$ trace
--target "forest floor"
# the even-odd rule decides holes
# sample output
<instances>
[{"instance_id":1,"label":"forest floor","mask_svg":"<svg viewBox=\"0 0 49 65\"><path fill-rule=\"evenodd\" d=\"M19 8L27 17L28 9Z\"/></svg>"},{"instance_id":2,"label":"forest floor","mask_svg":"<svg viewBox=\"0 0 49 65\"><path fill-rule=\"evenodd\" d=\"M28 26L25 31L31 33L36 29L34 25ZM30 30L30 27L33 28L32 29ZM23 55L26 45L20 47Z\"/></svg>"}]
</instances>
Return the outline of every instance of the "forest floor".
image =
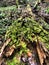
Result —
<instances>
[{"instance_id":1,"label":"forest floor","mask_svg":"<svg viewBox=\"0 0 49 65\"><path fill-rule=\"evenodd\" d=\"M44 2L39 2L41 3L36 2L34 6L30 5L31 4L23 5L18 5L18 7L16 7L16 5L4 7L0 7L0 65L49 65L49 4L48 4Z\"/></svg>"}]
</instances>

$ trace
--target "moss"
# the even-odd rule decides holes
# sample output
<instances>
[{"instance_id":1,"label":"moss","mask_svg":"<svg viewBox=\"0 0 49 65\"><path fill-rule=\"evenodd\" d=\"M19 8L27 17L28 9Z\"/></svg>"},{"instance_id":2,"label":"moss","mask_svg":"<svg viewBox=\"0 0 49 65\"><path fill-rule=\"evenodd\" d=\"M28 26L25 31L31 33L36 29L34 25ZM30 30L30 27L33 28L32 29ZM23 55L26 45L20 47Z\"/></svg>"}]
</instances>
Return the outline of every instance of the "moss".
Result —
<instances>
[{"instance_id":1,"label":"moss","mask_svg":"<svg viewBox=\"0 0 49 65\"><path fill-rule=\"evenodd\" d=\"M49 8L48 6L45 10L46 13L49 14Z\"/></svg>"},{"instance_id":2,"label":"moss","mask_svg":"<svg viewBox=\"0 0 49 65\"><path fill-rule=\"evenodd\" d=\"M33 42L32 35L33 33L36 37L36 35L40 36L43 40L46 40L42 42L47 42L48 45L49 39L49 33L45 30L41 27L43 26L38 25L40 24L38 23L32 19L26 18L23 19L19 21L21 22L18 22L18 20L14 21L10 27L9 28L6 34L6 36L12 39L13 44L18 44L18 46L22 37L23 40L23 37L28 39L29 42L29 40ZM25 21L24 25L22 27L22 23ZM27 21L24 20L27 19ZM37 38L33 39L36 40L36 39ZM9 30L9 34L8 32Z\"/></svg>"}]
</instances>

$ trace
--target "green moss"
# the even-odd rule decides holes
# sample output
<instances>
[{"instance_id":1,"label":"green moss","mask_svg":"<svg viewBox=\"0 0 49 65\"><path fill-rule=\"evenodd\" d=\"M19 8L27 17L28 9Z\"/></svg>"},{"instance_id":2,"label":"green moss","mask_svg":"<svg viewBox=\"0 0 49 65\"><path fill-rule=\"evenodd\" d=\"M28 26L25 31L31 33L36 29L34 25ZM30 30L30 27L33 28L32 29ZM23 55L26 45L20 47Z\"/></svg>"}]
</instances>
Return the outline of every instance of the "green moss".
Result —
<instances>
[{"instance_id":1,"label":"green moss","mask_svg":"<svg viewBox=\"0 0 49 65\"><path fill-rule=\"evenodd\" d=\"M48 15L49 12L49 7L47 7L45 11Z\"/></svg>"},{"instance_id":2,"label":"green moss","mask_svg":"<svg viewBox=\"0 0 49 65\"><path fill-rule=\"evenodd\" d=\"M16 6L14 5L12 6L4 7L0 7L0 11L6 11L16 9Z\"/></svg>"},{"instance_id":3,"label":"green moss","mask_svg":"<svg viewBox=\"0 0 49 65\"><path fill-rule=\"evenodd\" d=\"M11 59L7 60L6 64L7 62L7 65L19 65L20 63L21 62L17 59L16 58L15 56L14 58L10 60Z\"/></svg>"},{"instance_id":4,"label":"green moss","mask_svg":"<svg viewBox=\"0 0 49 65\"><path fill-rule=\"evenodd\" d=\"M31 42L32 41L33 43L32 35L33 33L36 37L36 35L40 36L43 40L46 40L42 42L47 42L48 45L49 39L49 33L45 30L41 27L43 26L38 25L40 24L38 23L32 19L28 18L24 18L25 19L20 20L20 23L19 20L14 21L10 27L9 28L6 34L6 36L12 39L13 44L15 44L15 43L19 45L21 38L23 39L23 37L28 39L29 42L29 38ZM37 38L33 39L36 40L36 39ZM26 19L26 21L24 20ZM24 23L24 21L25 21L25 22ZM23 25L22 26L22 24L23 24Z\"/></svg>"}]
</instances>

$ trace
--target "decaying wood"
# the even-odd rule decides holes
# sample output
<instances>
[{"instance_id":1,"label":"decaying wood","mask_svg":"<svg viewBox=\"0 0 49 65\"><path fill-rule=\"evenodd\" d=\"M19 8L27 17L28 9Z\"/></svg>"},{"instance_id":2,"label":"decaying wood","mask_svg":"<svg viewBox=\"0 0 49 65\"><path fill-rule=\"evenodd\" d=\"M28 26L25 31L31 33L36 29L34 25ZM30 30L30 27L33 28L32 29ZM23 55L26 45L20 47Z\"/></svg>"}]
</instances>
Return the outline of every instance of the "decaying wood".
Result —
<instances>
[{"instance_id":1,"label":"decaying wood","mask_svg":"<svg viewBox=\"0 0 49 65\"><path fill-rule=\"evenodd\" d=\"M38 40L39 45L40 45L42 50L46 53L47 53L48 57L49 56L49 52L46 47L45 44Z\"/></svg>"},{"instance_id":2,"label":"decaying wood","mask_svg":"<svg viewBox=\"0 0 49 65\"><path fill-rule=\"evenodd\" d=\"M15 46L13 45L8 47L7 47L4 52L4 55L7 57L11 56L15 49Z\"/></svg>"},{"instance_id":3,"label":"decaying wood","mask_svg":"<svg viewBox=\"0 0 49 65\"><path fill-rule=\"evenodd\" d=\"M2 64L4 61L4 59L0 58L0 65L2 65Z\"/></svg>"},{"instance_id":4,"label":"decaying wood","mask_svg":"<svg viewBox=\"0 0 49 65\"><path fill-rule=\"evenodd\" d=\"M44 61L45 60L48 55L49 57L49 52L48 51L42 43L38 40L37 41L37 52L39 57L40 63L42 65L43 65ZM46 53L47 51L47 55Z\"/></svg>"},{"instance_id":5,"label":"decaying wood","mask_svg":"<svg viewBox=\"0 0 49 65\"><path fill-rule=\"evenodd\" d=\"M44 60L44 56L46 59L46 54L45 56L44 52L41 51L37 45L37 50L40 61L40 64L43 65Z\"/></svg>"},{"instance_id":6,"label":"decaying wood","mask_svg":"<svg viewBox=\"0 0 49 65\"><path fill-rule=\"evenodd\" d=\"M5 48L11 40L12 39L8 39L3 45L1 49L0 56L1 57Z\"/></svg>"}]
</instances>

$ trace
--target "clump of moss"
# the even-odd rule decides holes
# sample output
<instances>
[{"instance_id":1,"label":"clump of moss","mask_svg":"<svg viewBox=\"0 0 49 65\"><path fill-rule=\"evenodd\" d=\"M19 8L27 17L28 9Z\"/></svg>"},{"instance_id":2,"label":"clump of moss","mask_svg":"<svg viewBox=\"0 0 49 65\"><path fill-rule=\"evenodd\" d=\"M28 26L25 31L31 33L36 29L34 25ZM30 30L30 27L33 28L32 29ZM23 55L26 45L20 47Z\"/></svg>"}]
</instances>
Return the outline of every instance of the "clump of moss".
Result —
<instances>
[{"instance_id":1,"label":"clump of moss","mask_svg":"<svg viewBox=\"0 0 49 65\"><path fill-rule=\"evenodd\" d=\"M14 21L7 31L6 34L6 36L4 37L11 38L12 39L11 43L9 45L15 44L16 46L19 45L21 40L23 40L24 37L27 41L28 38L28 42L30 40L33 42L32 36L35 35L35 38L38 34L39 37L43 39L43 42L48 44L49 40L49 33L45 30L41 27L43 26L38 25L40 24L38 23L32 19L31 19L27 17L28 18L26 18L19 20Z\"/></svg>"}]
</instances>

